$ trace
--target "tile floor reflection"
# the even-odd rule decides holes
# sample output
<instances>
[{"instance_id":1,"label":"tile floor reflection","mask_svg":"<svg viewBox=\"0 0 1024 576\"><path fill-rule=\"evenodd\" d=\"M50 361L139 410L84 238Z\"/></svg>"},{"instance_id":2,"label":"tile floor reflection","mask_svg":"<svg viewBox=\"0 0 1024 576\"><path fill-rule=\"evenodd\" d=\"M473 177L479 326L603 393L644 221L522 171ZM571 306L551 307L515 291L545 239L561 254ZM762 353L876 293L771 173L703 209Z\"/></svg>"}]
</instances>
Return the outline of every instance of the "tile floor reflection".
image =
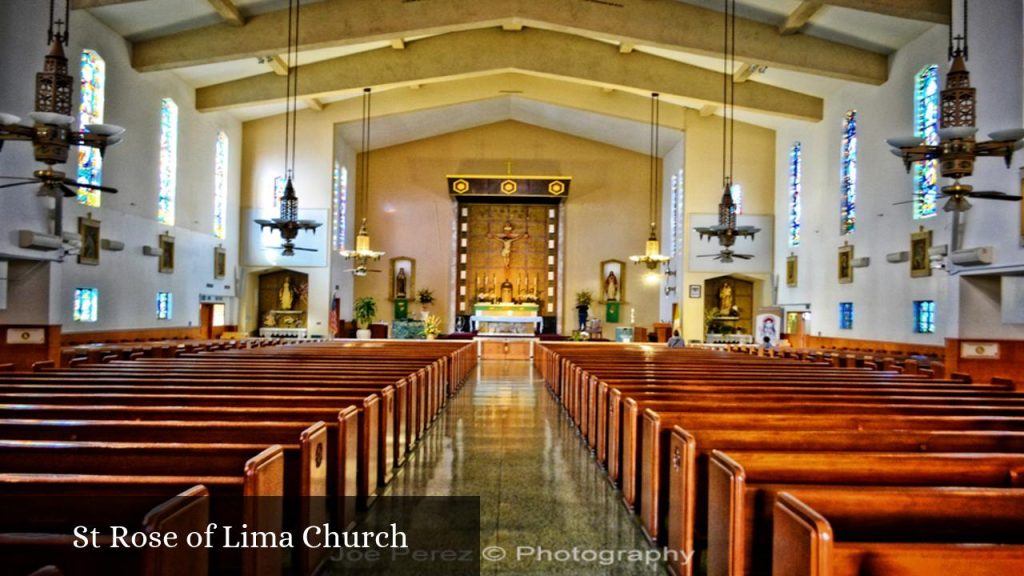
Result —
<instances>
[{"instance_id":1,"label":"tile floor reflection","mask_svg":"<svg viewBox=\"0 0 1024 576\"><path fill-rule=\"evenodd\" d=\"M482 361L475 374L428 433L418 448L396 475L387 493L398 496L464 495L481 497L481 547L499 546L508 554L502 562L483 562L482 574L665 574L660 564L627 560L623 553L646 554L650 549L633 519L620 502L620 494L612 489L587 448L544 385L529 361ZM529 549L549 551L554 559L538 559ZM611 563L613 553L623 560Z\"/></svg>"}]
</instances>

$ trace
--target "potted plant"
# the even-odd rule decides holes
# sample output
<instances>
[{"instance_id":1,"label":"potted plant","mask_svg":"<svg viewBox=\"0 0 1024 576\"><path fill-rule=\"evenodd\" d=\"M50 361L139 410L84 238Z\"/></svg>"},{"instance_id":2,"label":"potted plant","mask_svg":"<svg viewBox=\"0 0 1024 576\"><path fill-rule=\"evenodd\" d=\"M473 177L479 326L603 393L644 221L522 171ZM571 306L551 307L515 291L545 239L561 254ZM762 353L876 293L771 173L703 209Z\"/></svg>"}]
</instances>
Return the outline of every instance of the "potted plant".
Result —
<instances>
[{"instance_id":1,"label":"potted plant","mask_svg":"<svg viewBox=\"0 0 1024 576\"><path fill-rule=\"evenodd\" d=\"M428 314L424 321L424 333L427 340L434 340L441 332L441 319L438 315Z\"/></svg>"},{"instance_id":2,"label":"potted plant","mask_svg":"<svg viewBox=\"0 0 1024 576\"><path fill-rule=\"evenodd\" d=\"M357 334L357 339L370 339L370 334L369 325L376 316L377 308L376 302L374 298L369 296L359 297L355 302L353 309L354 317L358 327Z\"/></svg>"},{"instance_id":3,"label":"potted plant","mask_svg":"<svg viewBox=\"0 0 1024 576\"><path fill-rule=\"evenodd\" d=\"M425 288L418 291L417 295L417 299L421 306L421 315L424 320L425 321L429 313L430 306L434 301L434 296L431 290Z\"/></svg>"},{"instance_id":4,"label":"potted plant","mask_svg":"<svg viewBox=\"0 0 1024 576\"><path fill-rule=\"evenodd\" d=\"M582 290L576 293L576 307L578 314L579 325L581 331L586 330L586 323L589 312L589 307L593 299L592 293L588 290Z\"/></svg>"}]
</instances>

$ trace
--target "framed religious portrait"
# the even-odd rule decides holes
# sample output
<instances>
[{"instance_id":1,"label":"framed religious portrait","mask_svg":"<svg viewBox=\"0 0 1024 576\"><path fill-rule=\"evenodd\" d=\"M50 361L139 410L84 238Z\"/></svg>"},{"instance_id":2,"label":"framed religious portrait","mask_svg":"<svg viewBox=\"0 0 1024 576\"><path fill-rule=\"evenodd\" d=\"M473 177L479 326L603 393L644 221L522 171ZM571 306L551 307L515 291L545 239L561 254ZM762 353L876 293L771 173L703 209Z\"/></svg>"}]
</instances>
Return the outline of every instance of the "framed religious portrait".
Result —
<instances>
[{"instance_id":1,"label":"framed religious portrait","mask_svg":"<svg viewBox=\"0 0 1024 576\"><path fill-rule=\"evenodd\" d=\"M92 219L91 217L79 217L79 234L81 238L81 245L78 260L78 264L99 265L100 257L100 221Z\"/></svg>"},{"instance_id":2,"label":"framed religious portrait","mask_svg":"<svg viewBox=\"0 0 1024 576\"><path fill-rule=\"evenodd\" d=\"M159 259L159 273L173 273L175 262L175 240L173 236L165 233L159 236L159 246L161 253Z\"/></svg>"},{"instance_id":3,"label":"framed religious portrait","mask_svg":"<svg viewBox=\"0 0 1024 576\"><path fill-rule=\"evenodd\" d=\"M689 298L694 299L698 299L702 297L702 285L689 285Z\"/></svg>"},{"instance_id":4,"label":"framed religious portrait","mask_svg":"<svg viewBox=\"0 0 1024 576\"><path fill-rule=\"evenodd\" d=\"M412 299L416 296L415 287L415 259L409 257L399 256L390 259L390 300L408 300Z\"/></svg>"},{"instance_id":5,"label":"framed religious portrait","mask_svg":"<svg viewBox=\"0 0 1024 576\"><path fill-rule=\"evenodd\" d=\"M932 241L932 230L926 230L922 225L919 231L911 234L910 265L910 269L911 277L926 277L932 275L929 253Z\"/></svg>"},{"instance_id":6,"label":"framed religious portrait","mask_svg":"<svg viewBox=\"0 0 1024 576\"><path fill-rule=\"evenodd\" d=\"M798 283L798 258L795 254L791 254L787 259L786 264L786 285L789 287L797 287Z\"/></svg>"},{"instance_id":7,"label":"framed religious portrait","mask_svg":"<svg viewBox=\"0 0 1024 576\"><path fill-rule=\"evenodd\" d=\"M599 279L601 288L601 297L600 301L604 303L611 302L624 302L625 274L625 265L624 261L611 259L602 261L600 265L600 275Z\"/></svg>"},{"instance_id":8,"label":"framed religious portrait","mask_svg":"<svg viewBox=\"0 0 1024 576\"><path fill-rule=\"evenodd\" d=\"M838 282L844 284L853 282L853 268L852 263L854 256L854 247L847 244L839 248L838 255Z\"/></svg>"},{"instance_id":9,"label":"framed religious portrait","mask_svg":"<svg viewBox=\"0 0 1024 576\"><path fill-rule=\"evenodd\" d=\"M226 277L226 250L222 247L214 247L214 278L218 279Z\"/></svg>"}]
</instances>

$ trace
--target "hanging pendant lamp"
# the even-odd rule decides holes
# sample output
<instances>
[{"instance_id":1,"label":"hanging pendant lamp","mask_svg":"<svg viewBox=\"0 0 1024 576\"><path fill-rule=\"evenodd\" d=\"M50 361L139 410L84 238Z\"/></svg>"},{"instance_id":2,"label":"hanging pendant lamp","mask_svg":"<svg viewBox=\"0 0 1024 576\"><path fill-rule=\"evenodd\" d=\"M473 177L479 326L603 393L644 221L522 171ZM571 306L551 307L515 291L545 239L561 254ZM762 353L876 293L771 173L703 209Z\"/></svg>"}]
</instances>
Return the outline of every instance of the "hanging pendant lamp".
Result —
<instances>
[{"instance_id":1,"label":"hanging pendant lamp","mask_svg":"<svg viewBox=\"0 0 1024 576\"><path fill-rule=\"evenodd\" d=\"M363 93L362 140L362 147L361 170L362 174L359 198L364 214L368 212L369 206L369 176L370 142L371 89L367 86ZM370 238L367 228L367 220L364 216L357 234L355 250L346 250L338 253L347 260L353 260L353 266L350 271L356 276L365 276L367 272L372 271L367 269L367 262L379 260L386 252L372 250L370 246Z\"/></svg>"},{"instance_id":2,"label":"hanging pendant lamp","mask_svg":"<svg viewBox=\"0 0 1024 576\"><path fill-rule=\"evenodd\" d=\"M649 202L650 232L645 244L644 254L629 256L630 261L639 264L645 264L649 270L655 270L660 265L669 261L670 257L660 253L660 244L657 237L659 176L658 169L659 106L659 93L652 93L651 106L651 119L650 123L651 133L649 165L650 163L649 182Z\"/></svg>"}]
</instances>

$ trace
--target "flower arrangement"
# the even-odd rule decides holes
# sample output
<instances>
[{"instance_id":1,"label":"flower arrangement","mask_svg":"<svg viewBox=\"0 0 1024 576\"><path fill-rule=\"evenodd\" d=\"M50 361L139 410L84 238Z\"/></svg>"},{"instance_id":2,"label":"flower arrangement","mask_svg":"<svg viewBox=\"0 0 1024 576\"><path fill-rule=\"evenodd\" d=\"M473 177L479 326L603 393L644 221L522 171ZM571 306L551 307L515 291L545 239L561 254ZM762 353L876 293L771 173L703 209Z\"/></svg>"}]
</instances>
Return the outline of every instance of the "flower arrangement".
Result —
<instances>
[{"instance_id":1,"label":"flower arrangement","mask_svg":"<svg viewBox=\"0 0 1024 576\"><path fill-rule=\"evenodd\" d=\"M432 314L428 314L424 321L424 333L430 340L441 333L441 326L442 322L439 316Z\"/></svg>"},{"instance_id":2,"label":"flower arrangement","mask_svg":"<svg viewBox=\"0 0 1024 576\"><path fill-rule=\"evenodd\" d=\"M434 302L435 298L431 290L427 289L422 289L418 291L417 297L420 304L424 305L428 305Z\"/></svg>"},{"instance_id":3,"label":"flower arrangement","mask_svg":"<svg viewBox=\"0 0 1024 576\"><path fill-rule=\"evenodd\" d=\"M593 294L588 290L582 290L576 293L576 305L579 307L589 307L592 302L593 298Z\"/></svg>"}]
</instances>

